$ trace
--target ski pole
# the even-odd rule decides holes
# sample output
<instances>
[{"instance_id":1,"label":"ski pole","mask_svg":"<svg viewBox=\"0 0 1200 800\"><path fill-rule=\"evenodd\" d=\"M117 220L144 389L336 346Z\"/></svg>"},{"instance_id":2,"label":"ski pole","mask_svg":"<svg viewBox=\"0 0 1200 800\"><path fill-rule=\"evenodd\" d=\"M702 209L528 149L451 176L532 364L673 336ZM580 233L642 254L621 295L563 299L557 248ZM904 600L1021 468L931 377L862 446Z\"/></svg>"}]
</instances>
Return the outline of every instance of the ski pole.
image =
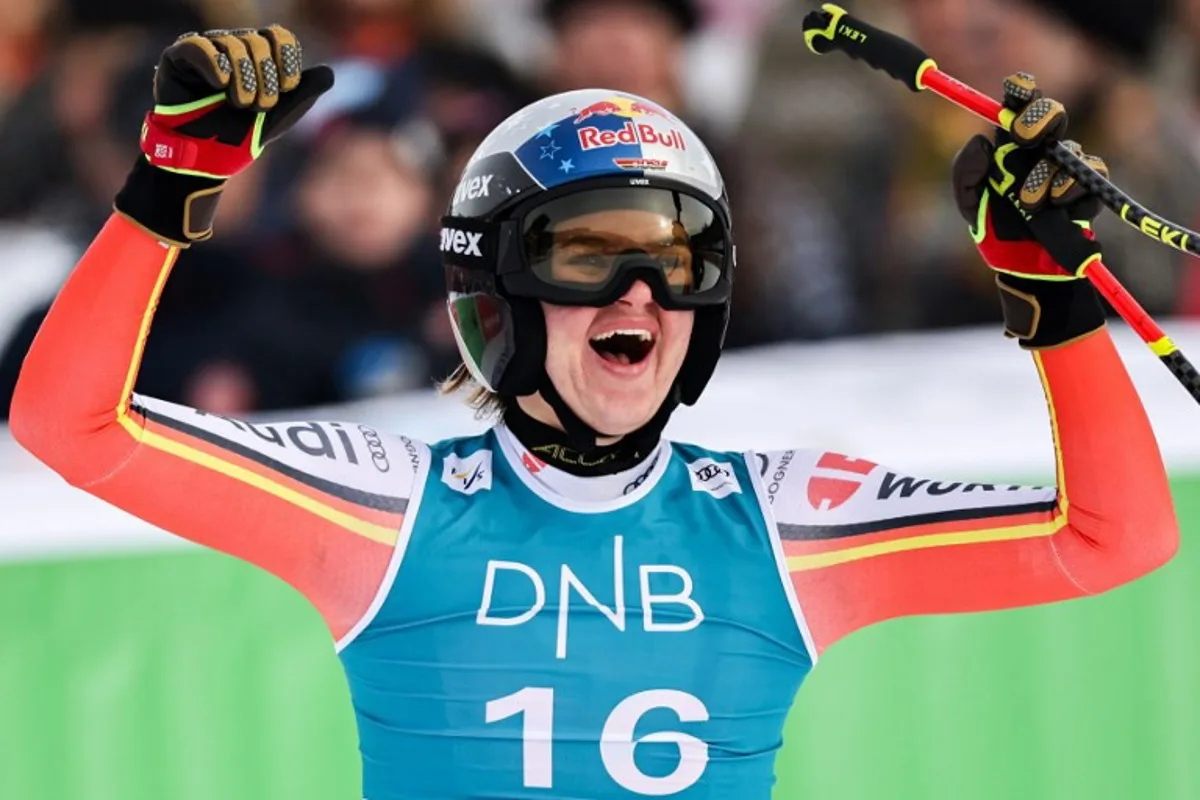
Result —
<instances>
[{"instance_id":1,"label":"ski pole","mask_svg":"<svg viewBox=\"0 0 1200 800\"><path fill-rule=\"evenodd\" d=\"M935 61L916 45L896 35L871 26L832 3L826 3L817 11L810 12L802 22L808 48L819 55L838 49L903 83L912 91L931 91L999 127L1007 129L1014 116L1001 103L939 70ZM1106 178L1094 170L1060 142L1055 142L1046 154L1126 222L1153 239L1187 253L1200 256L1200 235L1157 216L1138 204ZM1178 347L1100 261L1094 261L1084 273L1101 294L1168 368L1194 399L1200 402L1200 375Z\"/></svg>"},{"instance_id":2,"label":"ski pole","mask_svg":"<svg viewBox=\"0 0 1200 800\"><path fill-rule=\"evenodd\" d=\"M819 54L839 49L902 82L914 91L930 90L997 126L1007 127L1013 115L997 101L938 69L936 63L915 45L902 38L864 23L834 4L824 4L821 11L809 12L804 21L805 38L810 50ZM1134 200L1110 180L1093 169L1060 142L1055 142L1046 154L1125 222L1145 235L1161 243L1194 256L1200 256L1200 234L1157 215Z\"/></svg>"}]
</instances>

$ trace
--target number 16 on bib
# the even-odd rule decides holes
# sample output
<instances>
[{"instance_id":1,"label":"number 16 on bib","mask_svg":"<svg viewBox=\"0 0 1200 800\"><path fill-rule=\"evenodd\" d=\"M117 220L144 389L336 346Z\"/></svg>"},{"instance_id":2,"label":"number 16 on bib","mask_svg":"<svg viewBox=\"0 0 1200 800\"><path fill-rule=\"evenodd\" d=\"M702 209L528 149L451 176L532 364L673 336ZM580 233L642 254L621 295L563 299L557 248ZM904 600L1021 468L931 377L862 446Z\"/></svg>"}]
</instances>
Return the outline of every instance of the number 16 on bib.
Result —
<instances>
[{"instance_id":1,"label":"number 16 on bib","mask_svg":"<svg viewBox=\"0 0 1200 800\"><path fill-rule=\"evenodd\" d=\"M634 731L639 721L647 712L658 709L668 709L677 715L682 724L708 721L709 713L703 702L691 694L676 690L656 689L636 693L619 702L608 716L599 737L598 755L610 777L625 790L645 796L667 796L686 790L702 778L708 763L708 745L697 737L678 731L656 731L634 740ZM486 722L490 724L523 714L522 733L523 787L553 789L554 689L544 687L527 687L514 693L486 703ZM678 747L679 763L670 774L659 777L647 775L637 767L634 750L641 743L671 743Z\"/></svg>"}]
</instances>

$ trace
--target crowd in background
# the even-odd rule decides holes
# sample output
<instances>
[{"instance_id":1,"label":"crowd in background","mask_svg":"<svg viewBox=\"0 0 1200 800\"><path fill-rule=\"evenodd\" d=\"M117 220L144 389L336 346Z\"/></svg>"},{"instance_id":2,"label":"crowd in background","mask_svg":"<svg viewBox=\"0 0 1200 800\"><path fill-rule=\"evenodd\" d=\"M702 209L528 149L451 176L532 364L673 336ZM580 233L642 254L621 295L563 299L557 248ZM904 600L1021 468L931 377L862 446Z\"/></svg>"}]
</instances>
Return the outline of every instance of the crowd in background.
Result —
<instances>
[{"instance_id":1,"label":"crowd in background","mask_svg":"<svg viewBox=\"0 0 1200 800\"><path fill-rule=\"evenodd\" d=\"M882 75L838 55L819 59L804 48L801 19L817 3L764 0L0 0L0 420L22 358L57 286L111 211L111 201L138 152L138 132L151 99L152 70L161 49L181 32L282 22L300 34L307 62L334 64L338 83L296 130L230 183L219 206L215 239L184 251L161 300L136 388L147 394L227 414L318 405L429 386L457 364L437 250L437 225L465 160L491 128L528 101L560 90L599 86L645 95L685 118L709 144L727 180L740 252L729 346L999 322L995 290L953 205L948 176L954 153L985 124L932 96L914 96ZM842 3L871 22L913 38L949 72L996 96L1007 72L1027 70L1070 110L1070 135L1107 160L1116 181L1137 199L1172 219L1200 228L1200 0L1011 0L863 0ZM1154 315L1200 316L1200 272L1177 252L1153 244L1106 213L1096 225L1108 265Z\"/></svg>"}]
</instances>

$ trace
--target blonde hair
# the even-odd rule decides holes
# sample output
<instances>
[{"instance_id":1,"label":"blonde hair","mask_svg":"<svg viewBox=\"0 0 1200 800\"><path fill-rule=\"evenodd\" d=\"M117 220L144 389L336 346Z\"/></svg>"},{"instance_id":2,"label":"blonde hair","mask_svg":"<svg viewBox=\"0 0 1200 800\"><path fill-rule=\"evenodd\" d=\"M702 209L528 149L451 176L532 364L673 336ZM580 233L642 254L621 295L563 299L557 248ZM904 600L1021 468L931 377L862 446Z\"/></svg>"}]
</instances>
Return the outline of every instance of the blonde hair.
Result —
<instances>
[{"instance_id":1,"label":"blonde hair","mask_svg":"<svg viewBox=\"0 0 1200 800\"><path fill-rule=\"evenodd\" d=\"M474 410L478 419L502 420L507 407L504 399L476 381L465 364L459 364L451 374L437 385L437 389L440 394L448 396L464 391L468 392L465 399L466 404Z\"/></svg>"}]
</instances>

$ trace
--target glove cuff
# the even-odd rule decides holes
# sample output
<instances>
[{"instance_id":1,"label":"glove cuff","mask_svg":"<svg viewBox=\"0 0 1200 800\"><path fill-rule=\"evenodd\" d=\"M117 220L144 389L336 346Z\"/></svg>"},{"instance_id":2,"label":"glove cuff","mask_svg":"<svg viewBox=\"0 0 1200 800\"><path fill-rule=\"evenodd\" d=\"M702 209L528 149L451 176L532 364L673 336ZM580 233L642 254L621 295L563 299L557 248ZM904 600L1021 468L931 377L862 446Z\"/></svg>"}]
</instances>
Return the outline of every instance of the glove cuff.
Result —
<instances>
[{"instance_id":1,"label":"glove cuff","mask_svg":"<svg viewBox=\"0 0 1200 800\"><path fill-rule=\"evenodd\" d=\"M139 157L122 188L115 198L114 207L116 211L163 241L182 247L210 238L213 233L213 220L220 194L225 184L224 180L173 172L154 166L143 157Z\"/></svg>"},{"instance_id":2,"label":"glove cuff","mask_svg":"<svg viewBox=\"0 0 1200 800\"><path fill-rule=\"evenodd\" d=\"M1044 349L1068 343L1102 328L1105 322L1105 315L1094 287L1086 280L1050 281L1019 277L1004 273L997 273L996 280L1000 295L1004 318L1006 335L1019 339L1024 349Z\"/></svg>"}]
</instances>

